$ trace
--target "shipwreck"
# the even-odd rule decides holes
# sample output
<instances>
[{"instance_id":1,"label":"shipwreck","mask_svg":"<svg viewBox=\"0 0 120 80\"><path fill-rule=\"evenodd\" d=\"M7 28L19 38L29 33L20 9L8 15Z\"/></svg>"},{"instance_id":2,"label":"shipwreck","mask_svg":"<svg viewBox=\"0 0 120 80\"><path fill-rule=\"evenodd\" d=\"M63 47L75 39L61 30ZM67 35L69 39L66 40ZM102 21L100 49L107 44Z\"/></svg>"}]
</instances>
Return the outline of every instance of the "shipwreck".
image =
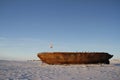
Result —
<instances>
[{"instance_id":1,"label":"shipwreck","mask_svg":"<svg viewBox=\"0 0 120 80\"><path fill-rule=\"evenodd\" d=\"M37 55L41 60L43 62L49 64L109 64L110 63L109 59L113 57L113 55L111 55L105 52L40 52L42 53L38 53Z\"/></svg>"}]
</instances>

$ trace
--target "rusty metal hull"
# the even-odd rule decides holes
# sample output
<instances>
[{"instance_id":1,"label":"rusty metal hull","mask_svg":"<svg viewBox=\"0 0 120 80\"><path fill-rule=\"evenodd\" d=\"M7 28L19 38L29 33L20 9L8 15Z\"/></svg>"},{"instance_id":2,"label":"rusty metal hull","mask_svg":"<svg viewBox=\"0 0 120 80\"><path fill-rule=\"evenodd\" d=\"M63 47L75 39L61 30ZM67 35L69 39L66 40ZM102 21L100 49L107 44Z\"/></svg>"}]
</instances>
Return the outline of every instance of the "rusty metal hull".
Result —
<instances>
[{"instance_id":1,"label":"rusty metal hull","mask_svg":"<svg viewBox=\"0 0 120 80\"><path fill-rule=\"evenodd\" d=\"M114 56L104 52L41 52L43 53L38 53L38 55L37 55L42 61L43 62L49 64L96 64L100 63L109 64L109 59L113 57Z\"/></svg>"}]
</instances>

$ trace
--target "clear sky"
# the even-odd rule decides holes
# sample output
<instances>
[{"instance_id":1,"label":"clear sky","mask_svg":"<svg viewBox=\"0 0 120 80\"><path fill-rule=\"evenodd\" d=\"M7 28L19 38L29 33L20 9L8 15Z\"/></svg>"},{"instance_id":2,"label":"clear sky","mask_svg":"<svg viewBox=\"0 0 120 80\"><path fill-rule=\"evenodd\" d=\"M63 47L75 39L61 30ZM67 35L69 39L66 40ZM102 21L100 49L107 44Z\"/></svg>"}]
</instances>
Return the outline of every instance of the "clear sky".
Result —
<instances>
[{"instance_id":1,"label":"clear sky","mask_svg":"<svg viewBox=\"0 0 120 80\"><path fill-rule=\"evenodd\" d=\"M38 59L36 55L37 55L38 52L57 51L78 51L101 52L107 52L114 55L114 58L120 58L120 0L0 0L0 59L20 59L18 60ZM53 44L53 48L52 49L48 48L51 43Z\"/></svg>"}]
</instances>

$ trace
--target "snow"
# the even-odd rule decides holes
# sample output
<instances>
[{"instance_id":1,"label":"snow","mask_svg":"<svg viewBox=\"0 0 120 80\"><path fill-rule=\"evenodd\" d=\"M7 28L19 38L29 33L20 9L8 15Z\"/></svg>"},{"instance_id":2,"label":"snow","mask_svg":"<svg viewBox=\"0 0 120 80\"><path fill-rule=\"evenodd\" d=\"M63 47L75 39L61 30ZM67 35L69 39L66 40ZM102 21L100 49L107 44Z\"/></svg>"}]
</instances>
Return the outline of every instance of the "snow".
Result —
<instances>
[{"instance_id":1,"label":"snow","mask_svg":"<svg viewBox=\"0 0 120 80\"><path fill-rule=\"evenodd\" d=\"M0 80L120 80L120 60L111 60L111 64L107 65L105 64L99 65L101 64L95 64L83 65L85 64L79 65L54 65L42 64L41 61L12 61L0 60Z\"/></svg>"}]
</instances>

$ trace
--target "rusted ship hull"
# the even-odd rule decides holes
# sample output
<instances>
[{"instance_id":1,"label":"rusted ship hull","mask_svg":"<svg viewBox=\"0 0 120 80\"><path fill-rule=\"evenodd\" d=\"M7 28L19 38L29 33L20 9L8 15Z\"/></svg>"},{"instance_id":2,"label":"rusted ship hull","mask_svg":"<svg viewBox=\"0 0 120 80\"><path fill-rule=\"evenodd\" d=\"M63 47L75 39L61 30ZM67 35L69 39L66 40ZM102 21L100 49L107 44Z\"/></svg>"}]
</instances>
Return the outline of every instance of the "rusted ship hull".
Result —
<instances>
[{"instance_id":1,"label":"rusted ship hull","mask_svg":"<svg viewBox=\"0 0 120 80\"><path fill-rule=\"evenodd\" d=\"M109 64L109 59L113 57L114 56L107 53L101 52L41 52L43 53L38 53L38 55L37 55L42 61L43 62L49 64L96 64L100 63Z\"/></svg>"}]
</instances>

